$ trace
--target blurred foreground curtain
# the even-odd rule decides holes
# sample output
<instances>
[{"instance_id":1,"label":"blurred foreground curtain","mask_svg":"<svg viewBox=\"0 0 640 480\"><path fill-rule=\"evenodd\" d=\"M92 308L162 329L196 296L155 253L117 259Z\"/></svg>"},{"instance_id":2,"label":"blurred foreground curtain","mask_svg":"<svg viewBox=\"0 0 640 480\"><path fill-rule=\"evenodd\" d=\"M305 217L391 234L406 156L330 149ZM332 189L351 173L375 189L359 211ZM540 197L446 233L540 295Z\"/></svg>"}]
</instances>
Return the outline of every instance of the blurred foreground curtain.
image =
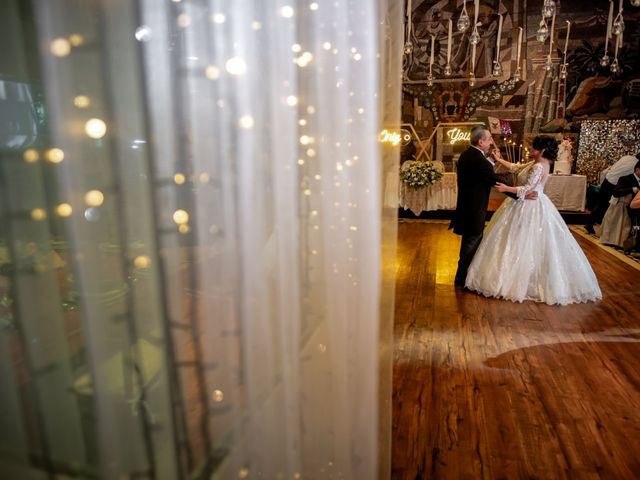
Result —
<instances>
[{"instance_id":1,"label":"blurred foreground curtain","mask_svg":"<svg viewBox=\"0 0 640 480\"><path fill-rule=\"evenodd\" d=\"M28 57L11 75L1 71L0 94L4 102L14 90L23 120L6 128L20 140L2 145L0 357L0 477L22 479L90 478L125 479L250 478L368 479L389 477L393 291L397 208L382 209L382 178L397 166L397 150L380 147L378 131L399 125L402 4L388 0L297 1L293 0L42 0L31 3L7 0L2 7L5 18L13 18L16 62Z\"/></svg>"}]
</instances>

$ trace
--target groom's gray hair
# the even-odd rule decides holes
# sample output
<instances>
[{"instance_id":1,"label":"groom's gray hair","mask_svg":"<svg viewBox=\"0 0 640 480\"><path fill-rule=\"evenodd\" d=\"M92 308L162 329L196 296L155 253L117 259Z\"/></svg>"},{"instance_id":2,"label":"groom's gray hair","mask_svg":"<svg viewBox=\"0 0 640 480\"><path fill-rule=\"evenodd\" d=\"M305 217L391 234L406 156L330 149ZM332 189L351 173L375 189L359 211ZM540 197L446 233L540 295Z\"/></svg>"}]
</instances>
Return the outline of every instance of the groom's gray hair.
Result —
<instances>
[{"instance_id":1,"label":"groom's gray hair","mask_svg":"<svg viewBox=\"0 0 640 480\"><path fill-rule=\"evenodd\" d=\"M480 140L484 138L485 134L484 132L490 130L485 126L476 126L471 129L470 137L470 141L471 145L477 146Z\"/></svg>"}]
</instances>

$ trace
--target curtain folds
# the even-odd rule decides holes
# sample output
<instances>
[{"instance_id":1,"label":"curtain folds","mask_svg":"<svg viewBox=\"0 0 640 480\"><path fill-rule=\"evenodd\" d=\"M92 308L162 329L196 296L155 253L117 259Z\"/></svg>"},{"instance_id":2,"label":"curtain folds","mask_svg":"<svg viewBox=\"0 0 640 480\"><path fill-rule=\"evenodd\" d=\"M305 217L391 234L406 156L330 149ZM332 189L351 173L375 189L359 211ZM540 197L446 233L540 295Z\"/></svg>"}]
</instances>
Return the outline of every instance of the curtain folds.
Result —
<instances>
[{"instance_id":1,"label":"curtain folds","mask_svg":"<svg viewBox=\"0 0 640 480\"><path fill-rule=\"evenodd\" d=\"M390 470L392 332L397 208L383 208L383 178L398 168L398 151L378 143L379 131L400 125L402 6L393 1L223 0L36 0L15 19L33 28L37 69L25 72L25 84L40 85L45 99L38 135L28 145L2 149L2 264L3 323L0 327L0 399L7 408L0 418L0 471L22 478L49 478L65 474L94 478L346 478L389 478Z\"/></svg>"}]
</instances>

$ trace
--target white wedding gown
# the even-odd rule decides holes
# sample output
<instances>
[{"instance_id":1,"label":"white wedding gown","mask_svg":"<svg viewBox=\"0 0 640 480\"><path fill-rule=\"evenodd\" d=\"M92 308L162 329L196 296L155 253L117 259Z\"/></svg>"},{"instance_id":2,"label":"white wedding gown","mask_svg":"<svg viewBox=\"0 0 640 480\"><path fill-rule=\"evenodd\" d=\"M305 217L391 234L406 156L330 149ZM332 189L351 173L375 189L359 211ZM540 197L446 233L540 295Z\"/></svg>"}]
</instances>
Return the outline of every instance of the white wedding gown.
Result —
<instances>
[{"instance_id":1,"label":"white wedding gown","mask_svg":"<svg viewBox=\"0 0 640 480\"><path fill-rule=\"evenodd\" d=\"M556 208L543 191L548 175L548 167L536 162L518 173L518 201L508 197L495 213L485 229L483 239L471 263L466 280L466 287L488 296L502 298L513 301L533 300L550 304L567 304L599 300L602 296L596 277L586 257L567 227ZM537 200L527 200L523 197L532 190L538 193Z\"/></svg>"}]
</instances>

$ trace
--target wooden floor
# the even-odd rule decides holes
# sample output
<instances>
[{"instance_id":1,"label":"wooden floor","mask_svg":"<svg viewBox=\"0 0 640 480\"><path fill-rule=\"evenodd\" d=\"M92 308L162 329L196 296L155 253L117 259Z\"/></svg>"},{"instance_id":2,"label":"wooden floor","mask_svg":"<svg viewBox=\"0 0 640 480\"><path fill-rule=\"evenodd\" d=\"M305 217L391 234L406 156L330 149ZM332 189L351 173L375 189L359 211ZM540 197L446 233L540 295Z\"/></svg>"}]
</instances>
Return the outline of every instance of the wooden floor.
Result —
<instances>
[{"instance_id":1,"label":"wooden floor","mask_svg":"<svg viewBox=\"0 0 640 480\"><path fill-rule=\"evenodd\" d=\"M392 479L640 479L640 294L640 273L583 238L576 238L593 266L603 292L603 300L597 303L554 307L530 302L520 304L482 297L453 287L460 238L447 231L447 222L401 221L399 230L394 363Z\"/></svg>"}]
</instances>

